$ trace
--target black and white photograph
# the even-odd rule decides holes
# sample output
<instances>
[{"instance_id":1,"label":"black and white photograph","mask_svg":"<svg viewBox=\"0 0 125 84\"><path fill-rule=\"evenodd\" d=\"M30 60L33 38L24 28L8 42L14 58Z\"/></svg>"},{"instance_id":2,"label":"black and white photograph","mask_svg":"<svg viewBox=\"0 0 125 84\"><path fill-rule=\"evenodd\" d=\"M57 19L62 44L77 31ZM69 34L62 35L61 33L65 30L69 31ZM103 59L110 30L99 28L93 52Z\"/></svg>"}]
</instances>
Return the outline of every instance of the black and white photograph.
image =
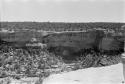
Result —
<instances>
[{"instance_id":1,"label":"black and white photograph","mask_svg":"<svg viewBox=\"0 0 125 84\"><path fill-rule=\"evenodd\" d=\"M125 84L125 44L124 46L125 40L125 0L0 0L0 84Z\"/></svg>"}]
</instances>

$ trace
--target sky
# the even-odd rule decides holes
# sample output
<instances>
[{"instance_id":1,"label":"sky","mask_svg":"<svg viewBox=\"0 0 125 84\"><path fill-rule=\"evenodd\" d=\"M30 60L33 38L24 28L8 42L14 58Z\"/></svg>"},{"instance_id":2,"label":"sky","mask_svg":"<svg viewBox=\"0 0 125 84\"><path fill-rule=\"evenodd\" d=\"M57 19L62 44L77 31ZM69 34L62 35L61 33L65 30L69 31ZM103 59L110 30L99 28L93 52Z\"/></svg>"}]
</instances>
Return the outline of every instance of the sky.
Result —
<instances>
[{"instance_id":1,"label":"sky","mask_svg":"<svg viewBox=\"0 0 125 84\"><path fill-rule=\"evenodd\" d=\"M46 22L83 22L125 22L125 0L0 0L0 20L3 21L29 21Z\"/></svg>"}]
</instances>

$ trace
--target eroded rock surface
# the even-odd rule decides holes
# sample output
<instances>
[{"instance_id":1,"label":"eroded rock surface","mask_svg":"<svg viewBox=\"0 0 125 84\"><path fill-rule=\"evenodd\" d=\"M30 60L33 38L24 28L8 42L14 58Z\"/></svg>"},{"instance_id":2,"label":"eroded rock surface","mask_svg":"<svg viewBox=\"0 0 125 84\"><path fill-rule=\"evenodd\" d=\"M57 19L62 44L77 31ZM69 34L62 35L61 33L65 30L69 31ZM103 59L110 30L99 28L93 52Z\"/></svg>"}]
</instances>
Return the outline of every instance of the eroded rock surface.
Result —
<instances>
[{"instance_id":1,"label":"eroded rock surface","mask_svg":"<svg viewBox=\"0 0 125 84\"><path fill-rule=\"evenodd\" d=\"M45 34L45 30L43 33L41 32L35 32L31 31L27 32L28 31L23 31L12 33L5 33L7 34L0 33L1 36L0 37L2 41L8 42L13 45L11 46L18 47L26 47L28 43L29 44L37 46L40 44L47 45L47 48L53 51L55 50L56 53L59 54L66 56L67 55L73 55L78 52L82 50L83 49L93 49L95 51L100 51L107 50L105 51L114 50L123 50L124 40L124 35L114 35L115 33L108 32L110 33L108 33L102 30L98 30L94 29L94 30L83 31L79 31L61 32L55 32L51 33L49 32L45 35L43 35L44 32ZM35 43L31 42L31 39L34 38L38 41L35 41Z\"/></svg>"},{"instance_id":2,"label":"eroded rock surface","mask_svg":"<svg viewBox=\"0 0 125 84\"><path fill-rule=\"evenodd\" d=\"M44 37L43 38L43 43L47 44L48 48L53 49L51 48L56 48L56 52L58 52L62 55L71 55L75 53L76 52L78 52L83 49L92 49L96 51L105 50L103 51L107 50L105 51L114 50L123 50L124 40L123 41L124 36L113 36L112 32L107 34L103 32L105 31L99 30L89 30L91 31L83 32L70 32L56 33L50 34Z\"/></svg>"}]
</instances>

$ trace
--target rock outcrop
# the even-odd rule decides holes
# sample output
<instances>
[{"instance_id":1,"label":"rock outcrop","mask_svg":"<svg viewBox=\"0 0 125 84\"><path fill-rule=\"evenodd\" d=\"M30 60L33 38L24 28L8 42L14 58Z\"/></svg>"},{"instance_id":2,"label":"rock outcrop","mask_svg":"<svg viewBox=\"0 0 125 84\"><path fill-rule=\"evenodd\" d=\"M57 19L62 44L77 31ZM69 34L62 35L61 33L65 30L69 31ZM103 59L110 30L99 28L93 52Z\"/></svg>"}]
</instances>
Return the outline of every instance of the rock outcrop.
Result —
<instances>
[{"instance_id":1,"label":"rock outcrop","mask_svg":"<svg viewBox=\"0 0 125 84\"><path fill-rule=\"evenodd\" d=\"M44 35L42 34L46 32L44 31L43 33L41 32L27 31L23 31L11 33L0 33L0 37L2 41L8 42L13 45L11 46L18 47L27 47L27 45L30 46L43 46L43 44L50 50L54 51L54 49L56 53L59 54L66 56L67 55L74 55L81 50L88 49L92 49L98 52L98 51L102 50L101 51L120 50L123 50L124 48L124 35L118 35L114 33L108 32L103 31L105 30L100 30L94 29L92 30L84 31L80 31L60 32L47 32L46 35ZM32 38L34 38L36 39L35 43L31 42Z\"/></svg>"},{"instance_id":2,"label":"rock outcrop","mask_svg":"<svg viewBox=\"0 0 125 84\"><path fill-rule=\"evenodd\" d=\"M92 49L96 51L100 51L101 50L105 51L114 50L123 50L124 46L123 48L124 42L124 36L120 36L114 35L111 33L106 33L102 30L89 30L91 31L83 32L63 32L50 34L46 36L43 37L43 43L47 44L48 48L52 49L54 48L57 50L54 52L59 52L59 54L64 55L72 55L77 52L81 50L82 49Z\"/></svg>"}]
</instances>

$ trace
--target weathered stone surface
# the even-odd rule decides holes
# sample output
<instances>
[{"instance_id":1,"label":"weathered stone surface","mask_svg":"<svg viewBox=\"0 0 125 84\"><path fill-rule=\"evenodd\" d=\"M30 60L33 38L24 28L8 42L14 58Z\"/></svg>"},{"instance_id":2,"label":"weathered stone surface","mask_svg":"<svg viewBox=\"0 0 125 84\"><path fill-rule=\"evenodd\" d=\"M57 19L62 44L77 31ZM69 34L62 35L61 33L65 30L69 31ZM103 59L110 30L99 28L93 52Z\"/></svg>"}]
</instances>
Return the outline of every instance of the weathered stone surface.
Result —
<instances>
[{"instance_id":1,"label":"weathered stone surface","mask_svg":"<svg viewBox=\"0 0 125 84\"><path fill-rule=\"evenodd\" d=\"M77 52L82 49L98 49L99 45L99 43L100 43L103 36L104 36L104 32L99 30L92 30L94 31L82 32L67 32L59 33L49 34L49 35L44 37L43 40L44 43L47 44L48 47L60 47L62 53L60 54L64 55L68 55L72 53Z\"/></svg>"},{"instance_id":2,"label":"weathered stone surface","mask_svg":"<svg viewBox=\"0 0 125 84\"><path fill-rule=\"evenodd\" d=\"M104 38L103 36L102 42L101 40L99 47L101 48L99 49L106 50L119 50L124 49L123 45L124 47L124 36L122 35L117 35L109 34L109 37L106 33Z\"/></svg>"},{"instance_id":3,"label":"weathered stone surface","mask_svg":"<svg viewBox=\"0 0 125 84\"><path fill-rule=\"evenodd\" d=\"M61 33L57 33L51 34L47 36L44 38L44 42L49 46L55 46L53 47L58 46L65 46L78 48L82 49L80 48L91 48L97 40L101 40L97 38L97 36L100 37L100 36L99 32L93 31L89 31L91 32L71 32Z\"/></svg>"},{"instance_id":4,"label":"weathered stone surface","mask_svg":"<svg viewBox=\"0 0 125 84\"><path fill-rule=\"evenodd\" d=\"M104 31L100 30L89 30L91 31L83 32L68 32L56 33L50 34L44 37L43 36L43 41L46 45L47 43L48 48L54 47L55 49L55 47L59 49L60 49L60 54L65 55L74 54L72 53L77 52L82 49L88 49L103 50L116 50L123 49L124 42L123 37L124 36L117 36L117 35L115 36L111 33L104 33ZM58 49L57 52L59 51Z\"/></svg>"},{"instance_id":5,"label":"weathered stone surface","mask_svg":"<svg viewBox=\"0 0 125 84\"><path fill-rule=\"evenodd\" d=\"M31 44L31 46L39 46L39 43L47 45L48 48L56 48L56 50L59 54L66 55L70 55L75 53L73 52L77 52L81 50L82 49L87 49L104 50L115 50L122 49L124 44L124 36L122 35L123 36L114 35L114 33L108 33L102 30L98 30L94 29L96 30L82 31L78 31L62 32L47 32L47 34L45 35L42 34L46 32L39 32L38 34L34 32L28 32L24 31L22 32L6 33L0 33L0 37L2 41L0 42L6 41L4 42L9 42L12 46L17 47L25 47L28 45L26 44ZM35 38L36 40L36 42L32 44L32 38Z\"/></svg>"}]
</instances>

